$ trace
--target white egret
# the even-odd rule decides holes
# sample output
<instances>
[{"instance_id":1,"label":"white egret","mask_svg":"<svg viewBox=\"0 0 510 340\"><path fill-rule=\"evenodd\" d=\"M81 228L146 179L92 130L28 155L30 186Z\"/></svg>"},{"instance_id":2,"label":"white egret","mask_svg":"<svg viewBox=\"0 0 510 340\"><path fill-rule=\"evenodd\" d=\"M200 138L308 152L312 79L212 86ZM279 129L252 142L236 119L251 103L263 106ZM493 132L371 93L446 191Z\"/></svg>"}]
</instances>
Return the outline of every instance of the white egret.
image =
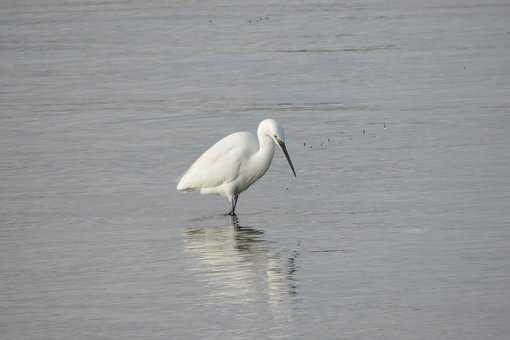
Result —
<instances>
[{"instance_id":1,"label":"white egret","mask_svg":"<svg viewBox=\"0 0 510 340\"><path fill-rule=\"evenodd\" d=\"M228 215L235 215L235 210L239 194L247 189L255 182L266 173L269 168L274 155L274 144L278 145L284 154L295 177L295 170L285 145L285 135L282 127L273 119L265 119L259 124L256 137L250 132L239 132L228 135L219 141L202 154L191 166L180 179L176 189L180 191L198 191L202 194L216 194L227 198L232 208Z\"/></svg>"}]
</instances>

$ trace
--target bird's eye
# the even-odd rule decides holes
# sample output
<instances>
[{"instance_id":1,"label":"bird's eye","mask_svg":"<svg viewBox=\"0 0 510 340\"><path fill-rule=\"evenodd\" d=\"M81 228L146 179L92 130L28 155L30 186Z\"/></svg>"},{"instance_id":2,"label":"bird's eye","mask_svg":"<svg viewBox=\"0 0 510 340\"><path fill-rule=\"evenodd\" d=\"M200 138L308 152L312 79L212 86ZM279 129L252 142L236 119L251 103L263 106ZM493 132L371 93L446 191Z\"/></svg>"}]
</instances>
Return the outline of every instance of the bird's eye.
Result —
<instances>
[{"instance_id":1,"label":"bird's eye","mask_svg":"<svg viewBox=\"0 0 510 340\"><path fill-rule=\"evenodd\" d=\"M277 135L274 135L275 138L277 138Z\"/></svg>"}]
</instances>

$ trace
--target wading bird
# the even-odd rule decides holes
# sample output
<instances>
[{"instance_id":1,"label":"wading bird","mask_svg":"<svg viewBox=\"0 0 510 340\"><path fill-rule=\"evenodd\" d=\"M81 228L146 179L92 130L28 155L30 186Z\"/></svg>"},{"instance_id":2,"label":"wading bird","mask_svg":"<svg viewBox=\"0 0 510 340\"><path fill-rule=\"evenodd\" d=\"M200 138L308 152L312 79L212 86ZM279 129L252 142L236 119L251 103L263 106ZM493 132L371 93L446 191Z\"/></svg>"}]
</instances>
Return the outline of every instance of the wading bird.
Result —
<instances>
[{"instance_id":1,"label":"wading bird","mask_svg":"<svg viewBox=\"0 0 510 340\"><path fill-rule=\"evenodd\" d=\"M259 125L257 131L257 137L248 132L239 132L228 135L219 141L202 154L191 166L180 179L176 189L180 191L198 191L202 194L215 194L225 197L231 204L231 210L228 214L234 216L239 194L247 189L267 172L269 168L274 155L274 148L275 144L282 150L295 177L295 170L285 145L285 135L282 127L273 119L265 119Z\"/></svg>"}]
</instances>

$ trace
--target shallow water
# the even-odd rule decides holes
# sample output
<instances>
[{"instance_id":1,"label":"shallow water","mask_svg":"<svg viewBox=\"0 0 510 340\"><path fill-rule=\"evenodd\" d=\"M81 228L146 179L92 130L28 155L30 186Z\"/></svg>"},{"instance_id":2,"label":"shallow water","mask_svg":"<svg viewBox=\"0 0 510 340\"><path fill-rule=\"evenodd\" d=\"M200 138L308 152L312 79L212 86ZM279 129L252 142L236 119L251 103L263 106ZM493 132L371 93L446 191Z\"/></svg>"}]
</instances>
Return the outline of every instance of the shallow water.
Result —
<instances>
[{"instance_id":1,"label":"shallow water","mask_svg":"<svg viewBox=\"0 0 510 340\"><path fill-rule=\"evenodd\" d=\"M66 1L3 1L0 10L0 339L226 338L231 339L296 338L504 339L510 332L510 134L510 3L506 1L402 1L387 3L376 1L334 2L312 1L192 2L142 1ZM175 192L176 179L205 148L232 131L256 129L259 120L271 116L284 124L298 177L294 180L282 154L278 153L268 174L240 197L238 222L222 215L229 207L221 198Z\"/></svg>"}]
</instances>

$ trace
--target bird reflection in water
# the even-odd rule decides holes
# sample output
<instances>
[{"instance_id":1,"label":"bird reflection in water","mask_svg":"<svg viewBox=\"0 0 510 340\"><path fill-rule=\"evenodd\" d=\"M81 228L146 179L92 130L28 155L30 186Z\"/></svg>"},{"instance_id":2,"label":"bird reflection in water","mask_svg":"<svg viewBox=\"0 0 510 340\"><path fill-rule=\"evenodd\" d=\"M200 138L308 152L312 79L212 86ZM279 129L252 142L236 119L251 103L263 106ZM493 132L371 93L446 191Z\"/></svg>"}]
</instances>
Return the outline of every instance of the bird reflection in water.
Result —
<instances>
[{"instance_id":1,"label":"bird reflection in water","mask_svg":"<svg viewBox=\"0 0 510 340\"><path fill-rule=\"evenodd\" d=\"M296 262L299 252L295 251L285 258L274 252L271 246L275 244L265 239L263 231L255 227L240 225L238 218L233 216L231 225L219 227L186 227L185 244L185 252L197 260L191 268L195 275L208 286L212 288L210 298L216 301L241 302L267 302L273 315L281 317L289 317L288 305L292 297L297 294L295 278L296 268Z\"/></svg>"}]
</instances>

